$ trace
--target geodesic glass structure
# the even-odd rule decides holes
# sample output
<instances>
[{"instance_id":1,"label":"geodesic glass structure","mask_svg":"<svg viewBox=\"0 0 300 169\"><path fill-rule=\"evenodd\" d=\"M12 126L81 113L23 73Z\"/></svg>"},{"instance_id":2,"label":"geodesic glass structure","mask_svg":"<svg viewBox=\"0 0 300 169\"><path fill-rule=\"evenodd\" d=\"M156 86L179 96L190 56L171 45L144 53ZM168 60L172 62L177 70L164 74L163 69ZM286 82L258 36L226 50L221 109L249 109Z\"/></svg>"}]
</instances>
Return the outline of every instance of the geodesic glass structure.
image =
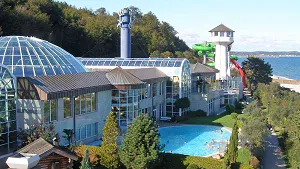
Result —
<instances>
[{"instance_id":1,"label":"geodesic glass structure","mask_svg":"<svg viewBox=\"0 0 300 169\"><path fill-rule=\"evenodd\" d=\"M12 73L8 70L8 68L3 65L0 64L0 134L1 132L0 139L0 155L6 154L11 152L15 150L17 145L17 134L16 113L16 86L15 82L16 80Z\"/></svg>"},{"instance_id":2,"label":"geodesic glass structure","mask_svg":"<svg viewBox=\"0 0 300 169\"><path fill-rule=\"evenodd\" d=\"M66 51L59 47L47 41L32 37L14 36L7 36L5 37L0 37L0 64L6 65L9 69L16 77L39 76L43 76L63 74L71 74L75 73L86 72L85 67L72 55Z\"/></svg>"}]
</instances>

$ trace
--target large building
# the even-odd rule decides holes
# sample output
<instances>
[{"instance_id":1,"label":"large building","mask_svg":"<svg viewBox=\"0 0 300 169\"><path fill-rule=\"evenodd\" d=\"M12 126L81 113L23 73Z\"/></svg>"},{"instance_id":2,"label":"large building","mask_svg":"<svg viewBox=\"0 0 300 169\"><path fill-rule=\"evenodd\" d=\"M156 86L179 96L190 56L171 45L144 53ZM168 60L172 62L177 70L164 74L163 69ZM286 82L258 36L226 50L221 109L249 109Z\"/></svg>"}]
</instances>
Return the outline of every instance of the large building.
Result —
<instances>
[{"instance_id":1,"label":"large building","mask_svg":"<svg viewBox=\"0 0 300 169\"><path fill-rule=\"evenodd\" d=\"M64 145L69 142L62 137L64 129L70 129L74 131L76 143L89 143L100 139L107 115L111 112L116 112L119 125L124 132L134 119L141 114L148 114L151 118L158 120L164 116L183 116L190 110L204 110L208 115L217 114L223 111L225 103L232 103L237 97L236 87L230 86L232 90L228 90L222 82L216 82L215 77L218 70L199 63L191 65L187 59L181 58L96 58L92 59L86 58L76 58L61 48L46 41L37 38L17 36L9 36L0 38L0 113L5 116L0 118L1 129L0 156L16 150L16 132L17 128L28 129L33 125L42 122L46 125L52 123L55 127L55 132L60 136L60 144ZM192 101L189 109L179 109L173 104L176 100L186 97ZM233 95L227 94L231 91Z\"/></svg>"}]
</instances>

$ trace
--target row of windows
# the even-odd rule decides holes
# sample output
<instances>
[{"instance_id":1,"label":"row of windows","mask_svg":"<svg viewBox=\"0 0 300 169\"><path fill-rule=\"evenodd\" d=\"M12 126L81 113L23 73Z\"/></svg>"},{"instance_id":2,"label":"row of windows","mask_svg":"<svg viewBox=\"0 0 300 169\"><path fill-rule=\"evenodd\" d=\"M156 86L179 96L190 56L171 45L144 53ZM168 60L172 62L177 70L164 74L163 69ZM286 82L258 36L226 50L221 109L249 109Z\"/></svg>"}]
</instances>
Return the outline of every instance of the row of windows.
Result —
<instances>
[{"instance_id":1,"label":"row of windows","mask_svg":"<svg viewBox=\"0 0 300 169\"><path fill-rule=\"evenodd\" d=\"M89 94L82 95L80 96L75 98L75 114L77 115L86 113L95 112L96 110L96 95L95 93L91 93Z\"/></svg>"},{"instance_id":2,"label":"row of windows","mask_svg":"<svg viewBox=\"0 0 300 169\"><path fill-rule=\"evenodd\" d=\"M76 97L75 100L75 113L76 115L93 112L96 111L96 94L94 93L88 93L90 94L86 94ZM47 122L56 121L57 119L57 100L49 100L44 102L44 121ZM71 99L69 98L65 98L63 99L64 103L64 118L67 118L72 116L71 109Z\"/></svg>"},{"instance_id":3,"label":"row of windows","mask_svg":"<svg viewBox=\"0 0 300 169\"><path fill-rule=\"evenodd\" d=\"M219 36L219 34L222 38L223 37L225 36L225 32L212 32L212 35L215 36ZM233 32L226 32L226 37L233 37Z\"/></svg>"},{"instance_id":4,"label":"row of windows","mask_svg":"<svg viewBox=\"0 0 300 169\"><path fill-rule=\"evenodd\" d=\"M79 128L76 128L76 141L78 141L86 139L97 135L97 129L98 123L91 123L93 124L89 124Z\"/></svg>"}]
</instances>

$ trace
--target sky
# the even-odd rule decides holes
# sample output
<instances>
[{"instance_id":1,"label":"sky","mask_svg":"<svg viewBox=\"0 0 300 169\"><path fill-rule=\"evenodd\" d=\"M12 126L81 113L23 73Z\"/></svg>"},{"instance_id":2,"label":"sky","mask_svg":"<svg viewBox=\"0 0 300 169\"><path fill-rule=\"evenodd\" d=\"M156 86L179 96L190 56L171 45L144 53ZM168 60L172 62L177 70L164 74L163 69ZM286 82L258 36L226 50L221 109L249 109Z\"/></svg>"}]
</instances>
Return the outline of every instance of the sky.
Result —
<instances>
[{"instance_id":1,"label":"sky","mask_svg":"<svg viewBox=\"0 0 300 169\"><path fill-rule=\"evenodd\" d=\"M210 34L208 31L222 23L235 31L234 38L234 43L232 49L234 51L300 51L300 0L294 0L219 0L126 0L58 0L64 1L79 8L85 8L95 10L103 6L110 13L117 12L126 7L131 6L136 6L144 13L151 11L157 16L160 21L165 21L171 24L178 33L178 36L186 42L189 47L196 43L201 43L210 39Z\"/></svg>"}]
</instances>

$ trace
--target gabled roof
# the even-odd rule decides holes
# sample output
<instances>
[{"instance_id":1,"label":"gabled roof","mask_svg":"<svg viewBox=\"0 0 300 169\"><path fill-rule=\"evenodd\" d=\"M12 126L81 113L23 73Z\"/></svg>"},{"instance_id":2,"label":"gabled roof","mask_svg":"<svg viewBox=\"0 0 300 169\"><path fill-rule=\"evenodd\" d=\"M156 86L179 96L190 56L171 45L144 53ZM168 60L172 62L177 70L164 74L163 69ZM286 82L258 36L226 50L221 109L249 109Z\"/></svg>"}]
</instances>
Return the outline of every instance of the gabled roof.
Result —
<instances>
[{"instance_id":1,"label":"gabled roof","mask_svg":"<svg viewBox=\"0 0 300 169\"><path fill-rule=\"evenodd\" d=\"M41 89L47 96L48 101L50 99L57 98L57 96L62 97L68 97L81 95L87 93L97 92L111 89L111 85L109 80L105 77L105 72L85 72L87 73L68 74L62 75L48 76L44 76L26 77L26 79L40 89Z\"/></svg>"},{"instance_id":2,"label":"gabled roof","mask_svg":"<svg viewBox=\"0 0 300 169\"><path fill-rule=\"evenodd\" d=\"M52 153L55 153L65 157L69 158L73 160L77 160L78 158L75 154L66 149L64 150L61 148L57 146L55 146L46 141L42 138L40 138L22 148L17 151L18 153L22 153L37 154L42 159L46 157Z\"/></svg>"},{"instance_id":3,"label":"gabled roof","mask_svg":"<svg viewBox=\"0 0 300 169\"><path fill-rule=\"evenodd\" d=\"M132 74L124 70L120 67L118 67L106 73L106 76L108 80L112 85L117 86L121 86L138 85L143 85L146 83L140 80L140 79L136 77Z\"/></svg>"},{"instance_id":4,"label":"gabled roof","mask_svg":"<svg viewBox=\"0 0 300 169\"><path fill-rule=\"evenodd\" d=\"M219 25L208 32L235 32L235 31L229 28L222 24Z\"/></svg>"},{"instance_id":5,"label":"gabled roof","mask_svg":"<svg viewBox=\"0 0 300 169\"><path fill-rule=\"evenodd\" d=\"M156 83L158 82L165 81L169 80L169 76L168 76L164 73L156 68L143 68L139 69L125 69L125 71L129 72L138 78L147 83Z\"/></svg>"},{"instance_id":6,"label":"gabled roof","mask_svg":"<svg viewBox=\"0 0 300 169\"><path fill-rule=\"evenodd\" d=\"M192 74L214 74L219 72L220 71L216 69L204 64L202 64L198 62L195 64L191 64L191 68Z\"/></svg>"}]
</instances>

